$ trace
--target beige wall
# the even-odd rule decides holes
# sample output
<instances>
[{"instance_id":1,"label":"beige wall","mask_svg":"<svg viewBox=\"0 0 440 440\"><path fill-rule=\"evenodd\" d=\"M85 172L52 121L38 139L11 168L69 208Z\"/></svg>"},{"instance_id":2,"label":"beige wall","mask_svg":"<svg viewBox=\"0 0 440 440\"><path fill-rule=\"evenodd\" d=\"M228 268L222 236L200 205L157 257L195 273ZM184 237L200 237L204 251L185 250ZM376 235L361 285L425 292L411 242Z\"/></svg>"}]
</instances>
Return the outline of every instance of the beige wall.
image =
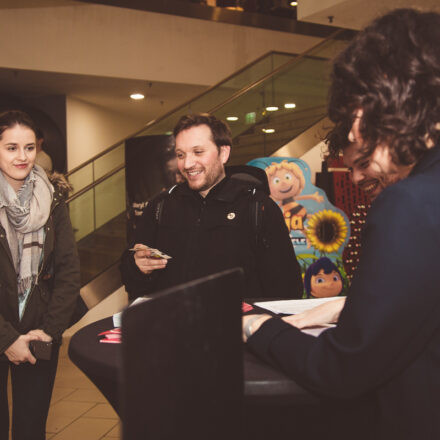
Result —
<instances>
[{"instance_id":1,"label":"beige wall","mask_svg":"<svg viewBox=\"0 0 440 440\"><path fill-rule=\"evenodd\" d=\"M320 142L299 158L303 160L308 164L311 171L311 181L314 185L316 181L316 173L321 171L323 158L326 151L327 151L327 147L324 142Z\"/></svg>"},{"instance_id":2,"label":"beige wall","mask_svg":"<svg viewBox=\"0 0 440 440\"><path fill-rule=\"evenodd\" d=\"M291 52L301 52L319 42L319 38L176 16L98 5L80 5L74 6L19 9L0 9L0 29L1 67L95 75L203 85L212 85L259 56L271 50Z\"/></svg>"},{"instance_id":3,"label":"beige wall","mask_svg":"<svg viewBox=\"0 0 440 440\"><path fill-rule=\"evenodd\" d=\"M126 117L122 114L111 112L105 109L71 97L67 97L66 102L67 141L68 149L67 156L68 170L71 170L108 147L126 137L142 127L143 119L134 120Z\"/></svg>"},{"instance_id":4,"label":"beige wall","mask_svg":"<svg viewBox=\"0 0 440 440\"><path fill-rule=\"evenodd\" d=\"M48 7L20 9L0 9L0 50L2 54L0 67L70 73L202 85L212 85L263 54L271 50L300 53L319 42L319 38L202 20L100 5L79 4L72 6ZM104 149L142 127L145 122L141 114L138 121L128 118L123 114L111 112L72 97L67 97L67 168L71 170Z\"/></svg>"}]
</instances>

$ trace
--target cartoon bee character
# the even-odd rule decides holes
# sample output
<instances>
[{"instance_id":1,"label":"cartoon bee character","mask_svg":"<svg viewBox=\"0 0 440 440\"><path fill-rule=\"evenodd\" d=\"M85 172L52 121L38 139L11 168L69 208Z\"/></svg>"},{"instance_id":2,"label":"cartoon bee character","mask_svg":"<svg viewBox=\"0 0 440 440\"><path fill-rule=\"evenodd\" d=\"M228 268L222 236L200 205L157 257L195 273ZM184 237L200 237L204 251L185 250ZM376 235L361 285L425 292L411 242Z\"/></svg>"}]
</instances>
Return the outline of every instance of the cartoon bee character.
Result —
<instances>
[{"instance_id":1,"label":"cartoon bee character","mask_svg":"<svg viewBox=\"0 0 440 440\"><path fill-rule=\"evenodd\" d=\"M303 230L305 221L307 217L307 210L300 204L296 200L312 199L321 204L324 198L317 193L307 195L300 195L305 186L305 181L304 176L300 168L296 163L284 160L280 163L272 162L265 170L268 177L271 195L274 200L281 205L283 212L286 224L289 230Z\"/></svg>"}]
</instances>

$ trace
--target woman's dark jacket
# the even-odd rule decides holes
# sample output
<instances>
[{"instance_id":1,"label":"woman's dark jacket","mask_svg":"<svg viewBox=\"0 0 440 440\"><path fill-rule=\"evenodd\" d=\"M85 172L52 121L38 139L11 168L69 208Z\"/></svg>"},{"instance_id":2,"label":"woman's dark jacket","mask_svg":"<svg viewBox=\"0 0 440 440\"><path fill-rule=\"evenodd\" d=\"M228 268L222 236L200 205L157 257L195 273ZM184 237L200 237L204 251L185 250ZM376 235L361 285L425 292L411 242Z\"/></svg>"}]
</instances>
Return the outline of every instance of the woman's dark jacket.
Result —
<instances>
[{"instance_id":1,"label":"woman's dark jacket","mask_svg":"<svg viewBox=\"0 0 440 440\"><path fill-rule=\"evenodd\" d=\"M29 295L27 304L21 320L19 320L18 307L17 278L4 229L0 225L0 355L22 334L34 329L41 329L53 338L55 342L61 342L62 333L67 328L76 303L80 287L79 262L72 228L65 200L67 189L67 183L58 175L52 183L55 189L50 215L45 227L45 240L43 248L43 259L40 269L37 283L32 289Z\"/></svg>"},{"instance_id":2,"label":"woman's dark jacket","mask_svg":"<svg viewBox=\"0 0 440 440\"><path fill-rule=\"evenodd\" d=\"M376 440L411 439L440 440L440 176L440 145L425 153L407 178L386 188L375 200L368 214L363 237L361 258L337 326L314 338L278 319L269 319L248 341L248 347L281 368L300 384L319 395L353 402L347 405L367 404L370 414L367 426L357 426L357 434L351 438L362 439L366 437ZM350 423L350 417L342 418L345 424Z\"/></svg>"}]
</instances>

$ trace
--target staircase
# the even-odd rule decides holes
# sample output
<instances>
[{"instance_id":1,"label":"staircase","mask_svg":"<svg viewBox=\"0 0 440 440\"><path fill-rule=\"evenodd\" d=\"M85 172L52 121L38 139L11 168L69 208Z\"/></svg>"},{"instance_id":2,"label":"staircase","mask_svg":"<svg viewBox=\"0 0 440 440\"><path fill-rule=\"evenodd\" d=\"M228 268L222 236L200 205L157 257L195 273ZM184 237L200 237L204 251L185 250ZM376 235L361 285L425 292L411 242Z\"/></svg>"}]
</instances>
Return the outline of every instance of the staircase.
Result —
<instances>
[{"instance_id":1,"label":"staircase","mask_svg":"<svg viewBox=\"0 0 440 440\"><path fill-rule=\"evenodd\" d=\"M243 164L254 158L271 155L286 144L324 118L326 113L326 102L329 79L330 60L345 46L352 33L337 32L304 54L298 55L272 52L260 58L202 94L159 118L148 123L138 132L129 137L170 134L175 124L182 115L194 112L210 112L224 121L234 116L235 120L229 122L233 136L233 147L229 164ZM95 279L109 267L115 269L126 244L125 139L68 173L68 178L76 190L68 201L72 223L75 229L81 261L81 278L84 285ZM275 105L279 110L269 112L268 105Z\"/></svg>"}]
</instances>

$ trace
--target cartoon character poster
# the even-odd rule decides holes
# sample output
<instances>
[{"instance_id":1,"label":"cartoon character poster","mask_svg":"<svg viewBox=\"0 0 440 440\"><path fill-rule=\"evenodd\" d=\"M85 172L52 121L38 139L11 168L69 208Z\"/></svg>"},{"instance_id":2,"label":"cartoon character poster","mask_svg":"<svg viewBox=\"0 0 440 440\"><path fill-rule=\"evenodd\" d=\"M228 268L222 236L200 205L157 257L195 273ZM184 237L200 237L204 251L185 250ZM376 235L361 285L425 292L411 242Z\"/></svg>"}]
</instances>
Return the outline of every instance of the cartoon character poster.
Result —
<instances>
[{"instance_id":1,"label":"cartoon character poster","mask_svg":"<svg viewBox=\"0 0 440 440\"><path fill-rule=\"evenodd\" d=\"M264 169L268 178L271 196L281 209L292 240L296 255L302 271L305 288L304 297L323 297L336 296L344 293L348 284L342 262L342 253L351 233L348 219L345 213L330 203L324 191L311 183L311 174L309 166L302 159L270 157L251 160L248 164Z\"/></svg>"}]
</instances>

